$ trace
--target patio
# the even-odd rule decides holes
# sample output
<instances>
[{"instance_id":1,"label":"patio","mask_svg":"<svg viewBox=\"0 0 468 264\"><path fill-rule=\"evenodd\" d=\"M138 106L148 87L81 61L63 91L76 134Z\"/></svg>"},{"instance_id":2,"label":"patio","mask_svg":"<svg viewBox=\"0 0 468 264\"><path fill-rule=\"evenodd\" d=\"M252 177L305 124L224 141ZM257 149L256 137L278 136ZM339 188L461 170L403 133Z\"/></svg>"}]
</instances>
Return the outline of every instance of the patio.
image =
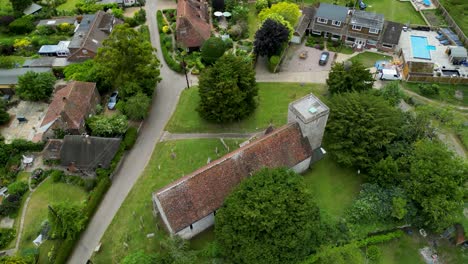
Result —
<instances>
[{"instance_id":1,"label":"patio","mask_svg":"<svg viewBox=\"0 0 468 264\"><path fill-rule=\"evenodd\" d=\"M35 129L39 127L45 115L48 105L48 104L40 102L34 102L20 101L18 105L11 108L12 109L7 110L11 117L10 123L0 128L1 135L5 138L5 142L10 143L14 139L19 139L32 140L36 133ZM18 116L22 116L28 121L19 122L17 118Z\"/></svg>"},{"instance_id":2,"label":"patio","mask_svg":"<svg viewBox=\"0 0 468 264\"><path fill-rule=\"evenodd\" d=\"M318 63L320 58L321 53L325 51L305 46L303 42L301 45L292 45L288 48L287 53L284 58L281 64L280 69L281 72L317 72L330 71L332 62L333 62L335 54L334 52L329 52L330 54L327 64L321 67ZM307 52L307 56L304 60L300 58L300 53Z\"/></svg>"}]
</instances>

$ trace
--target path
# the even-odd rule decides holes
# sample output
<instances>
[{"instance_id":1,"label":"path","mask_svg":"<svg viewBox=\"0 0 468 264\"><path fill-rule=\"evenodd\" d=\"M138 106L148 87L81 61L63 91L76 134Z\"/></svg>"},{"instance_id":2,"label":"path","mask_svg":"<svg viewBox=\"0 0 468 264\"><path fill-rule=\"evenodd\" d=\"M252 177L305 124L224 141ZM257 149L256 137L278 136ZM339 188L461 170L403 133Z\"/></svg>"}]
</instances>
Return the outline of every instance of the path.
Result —
<instances>
[{"instance_id":1,"label":"path","mask_svg":"<svg viewBox=\"0 0 468 264\"><path fill-rule=\"evenodd\" d=\"M115 174L112 180L112 184L80 239L68 261L69 264L84 264L91 256L94 250L99 243L104 233L134 184L146 166L150 159L155 146L163 132L164 126L175 108L180 93L186 86L185 77L170 70L164 61L160 50L159 37L155 14L157 9L176 8L176 3L171 0L148 0L145 7L152 45L157 48L157 53L162 65L161 72L162 81L157 86L151 109L150 114L142 126L136 143L132 149L125 155L120 168ZM193 83L197 83L197 79L193 77Z\"/></svg>"},{"instance_id":2,"label":"path","mask_svg":"<svg viewBox=\"0 0 468 264\"><path fill-rule=\"evenodd\" d=\"M164 131L164 132L160 140L161 141L177 140L184 139L194 139L215 138L245 138L258 137L264 134L264 131L252 133L192 133L174 134L167 131Z\"/></svg>"},{"instance_id":3,"label":"path","mask_svg":"<svg viewBox=\"0 0 468 264\"><path fill-rule=\"evenodd\" d=\"M409 95L427 103L438 104L436 105L445 106L450 106L462 111L467 111L468 109L468 107L461 106L457 106L452 104L448 104L441 102L436 101L423 96L418 94L418 93L405 89L403 89L404 92Z\"/></svg>"}]
</instances>

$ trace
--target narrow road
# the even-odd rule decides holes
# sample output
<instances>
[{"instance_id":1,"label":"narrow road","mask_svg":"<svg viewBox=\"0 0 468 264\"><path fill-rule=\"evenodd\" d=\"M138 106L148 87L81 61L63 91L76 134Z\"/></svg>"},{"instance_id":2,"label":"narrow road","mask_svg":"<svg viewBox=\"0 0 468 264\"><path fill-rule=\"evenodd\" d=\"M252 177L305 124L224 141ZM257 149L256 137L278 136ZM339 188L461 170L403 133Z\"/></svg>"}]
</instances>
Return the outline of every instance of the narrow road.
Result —
<instances>
[{"instance_id":1,"label":"narrow road","mask_svg":"<svg viewBox=\"0 0 468 264\"><path fill-rule=\"evenodd\" d=\"M171 0L147 0L145 8L147 16L147 23L149 27L153 47L158 48L157 53L162 65L161 72L162 81L157 86L150 114L144 123L140 130L138 139L132 150L127 153L119 170L115 172L111 186L80 239L68 261L69 264L84 264L91 256L107 228L136 181L143 171L149 161L155 146L163 132L165 125L175 108L180 92L184 89L186 84L185 77L171 71L165 63L159 47L159 37L155 14L157 9L176 8L176 3ZM195 84L197 79L193 79Z\"/></svg>"}]
</instances>

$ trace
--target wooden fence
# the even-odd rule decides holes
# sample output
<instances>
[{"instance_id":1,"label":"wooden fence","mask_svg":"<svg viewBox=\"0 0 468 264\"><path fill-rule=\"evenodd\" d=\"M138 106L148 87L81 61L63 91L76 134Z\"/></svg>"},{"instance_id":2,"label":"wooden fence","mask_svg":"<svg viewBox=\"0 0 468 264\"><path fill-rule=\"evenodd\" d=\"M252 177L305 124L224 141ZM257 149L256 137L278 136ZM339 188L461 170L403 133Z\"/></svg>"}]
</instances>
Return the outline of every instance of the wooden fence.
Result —
<instances>
[{"instance_id":1,"label":"wooden fence","mask_svg":"<svg viewBox=\"0 0 468 264\"><path fill-rule=\"evenodd\" d=\"M468 83L468 78L458 77L446 77L426 76L408 73L406 80L408 82L414 82L435 83L456 84L462 84L467 85Z\"/></svg>"},{"instance_id":2,"label":"wooden fence","mask_svg":"<svg viewBox=\"0 0 468 264\"><path fill-rule=\"evenodd\" d=\"M465 44L463 45L468 45L468 38L454 20L443 6L444 5L440 4L439 0L431 0L437 8L438 7L441 11L442 16L445 18L445 19L448 24L455 32L458 36L461 42Z\"/></svg>"}]
</instances>

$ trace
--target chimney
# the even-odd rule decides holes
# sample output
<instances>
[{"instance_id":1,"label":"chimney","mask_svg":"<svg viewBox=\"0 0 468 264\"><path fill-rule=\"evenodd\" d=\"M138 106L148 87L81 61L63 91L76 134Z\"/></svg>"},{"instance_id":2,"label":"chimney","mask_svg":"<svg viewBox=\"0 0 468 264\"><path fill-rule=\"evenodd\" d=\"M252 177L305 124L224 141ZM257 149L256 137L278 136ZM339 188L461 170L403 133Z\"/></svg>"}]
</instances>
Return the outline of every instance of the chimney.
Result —
<instances>
[{"instance_id":1,"label":"chimney","mask_svg":"<svg viewBox=\"0 0 468 264\"><path fill-rule=\"evenodd\" d=\"M62 100L65 101L68 99L66 97L62 97Z\"/></svg>"}]
</instances>

